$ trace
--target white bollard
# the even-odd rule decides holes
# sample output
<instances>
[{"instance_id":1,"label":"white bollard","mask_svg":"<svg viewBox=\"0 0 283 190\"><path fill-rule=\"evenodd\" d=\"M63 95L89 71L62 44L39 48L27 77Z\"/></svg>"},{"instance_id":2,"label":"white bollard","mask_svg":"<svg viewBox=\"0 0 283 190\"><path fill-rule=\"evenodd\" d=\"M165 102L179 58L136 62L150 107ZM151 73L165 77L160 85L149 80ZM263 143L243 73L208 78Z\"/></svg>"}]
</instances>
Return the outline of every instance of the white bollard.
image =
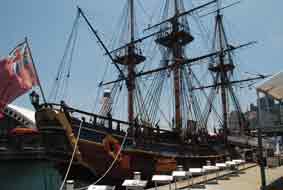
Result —
<instances>
[{"instance_id":1,"label":"white bollard","mask_svg":"<svg viewBox=\"0 0 283 190\"><path fill-rule=\"evenodd\" d=\"M177 170L175 171L184 171L183 166L184 165L177 165L177 169L176 167Z\"/></svg>"},{"instance_id":2,"label":"white bollard","mask_svg":"<svg viewBox=\"0 0 283 190\"><path fill-rule=\"evenodd\" d=\"M66 190L74 190L74 180L67 180L66 183Z\"/></svg>"},{"instance_id":3,"label":"white bollard","mask_svg":"<svg viewBox=\"0 0 283 190\"><path fill-rule=\"evenodd\" d=\"M211 166L211 161L210 160L206 160L206 166Z\"/></svg>"},{"instance_id":4,"label":"white bollard","mask_svg":"<svg viewBox=\"0 0 283 190\"><path fill-rule=\"evenodd\" d=\"M141 172L134 172L134 180L141 180Z\"/></svg>"}]
</instances>

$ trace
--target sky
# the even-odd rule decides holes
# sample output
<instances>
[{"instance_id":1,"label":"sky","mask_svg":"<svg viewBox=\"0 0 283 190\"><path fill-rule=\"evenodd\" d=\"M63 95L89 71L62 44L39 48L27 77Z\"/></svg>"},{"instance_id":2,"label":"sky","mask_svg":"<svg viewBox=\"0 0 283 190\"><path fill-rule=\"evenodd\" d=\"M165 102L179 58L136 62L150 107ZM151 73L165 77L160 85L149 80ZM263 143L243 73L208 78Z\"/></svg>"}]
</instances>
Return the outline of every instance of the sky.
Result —
<instances>
[{"instance_id":1,"label":"sky","mask_svg":"<svg viewBox=\"0 0 283 190\"><path fill-rule=\"evenodd\" d=\"M49 93L57 71L58 66L62 58L67 41L69 35L76 15L76 6L79 5L85 12L91 22L105 42L110 48L110 41L117 32L117 27L118 19L126 0L44 0L1 0L0 21L1 25L0 40L0 56L5 57L17 43L23 41L25 37L28 37L34 59L44 91L47 97ZM225 25L232 42L238 44L242 42L257 41L256 45L244 49L239 52L239 65L241 65L241 72L269 74L275 73L282 70L283 30L282 20L283 16L283 1L275 0L242 0L241 3L224 11L225 17ZM74 72L72 75L71 83L76 89L71 92L72 100L72 105L88 109L93 102L97 93L97 86L101 80L101 75L104 71L105 66L109 59L105 56L103 51L85 24L81 24L79 28L78 40L74 56L72 68ZM165 0L134 0L139 2L140 13L136 16L145 24L140 28L144 28L146 23L151 20L150 16L155 14L156 9ZM255 91L253 88L249 93L245 94L243 100L245 106L250 102L255 102ZM28 94L15 100L16 104L31 108L28 98ZM233 3L234 1L223 0L223 4ZM193 4L198 4L200 0L192 0ZM158 20L153 20L151 24L158 22ZM192 4L187 0L186 0L188 6ZM203 0L200 2L209 2Z\"/></svg>"}]
</instances>

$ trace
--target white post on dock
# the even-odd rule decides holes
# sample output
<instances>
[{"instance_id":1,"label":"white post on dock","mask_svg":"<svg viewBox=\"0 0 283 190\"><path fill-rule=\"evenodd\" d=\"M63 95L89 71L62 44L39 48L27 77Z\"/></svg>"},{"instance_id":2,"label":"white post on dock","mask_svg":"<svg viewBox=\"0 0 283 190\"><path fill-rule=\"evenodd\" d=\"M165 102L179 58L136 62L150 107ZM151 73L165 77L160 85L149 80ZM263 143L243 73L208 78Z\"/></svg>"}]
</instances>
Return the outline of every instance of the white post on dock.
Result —
<instances>
[{"instance_id":1,"label":"white post on dock","mask_svg":"<svg viewBox=\"0 0 283 190\"><path fill-rule=\"evenodd\" d=\"M74 180L67 180L66 183L66 190L74 190Z\"/></svg>"},{"instance_id":2,"label":"white post on dock","mask_svg":"<svg viewBox=\"0 0 283 190\"><path fill-rule=\"evenodd\" d=\"M182 165L178 165L175 172L174 170L172 173L172 174L174 181L175 185L175 189L179 189L177 187L177 182L178 180L182 180L188 177L188 175L186 171L185 172ZM189 185L189 179L188 181L188 187Z\"/></svg>"},{"instance_id":3,"label":"white post on dock","mask_svg":"<svg viewBox=\"0 0 283 190\"><path fill-rule=\"evenodd\" d=\"M141 172L134 172L134 180L141 180Z\"/></svg>"},{"instance_id":4,"label":"white post on dock","mask_svg":"<svg viewBox=\"0 0 283 190\"><path fill-rule=\"evenodd\" d=\"M155 184L155 190L157 190L157 185L160 184L169 184L169 190L171 190L171 183L173 180L173 176L171 175L153 175L152 178L152 180Z\"/></svg>"},{"instance_id":5,"label":"white post on dock","mask_svg":"<svg viewBox=\"0 0 283 190\"><path fill-rule=\"evenodd\" d=\"M127 190L144 190L147 184L147 181L146 180L142 180L141 177L141 172L136 171L135 173L134 171L134 174L133 179L128 179L124 180L123 184L121 185L127 188L125 189Z\"/></svg>"},{"instance_id":6,"label":"white post on dock","mask_svg":"<svg viewBox=\"0 0 283 190\"><path fill-rule=\"evenodd\" d=\"M184 171L183 166L184 165L177 165L177 170L175 171Z\"/></svg>"}]
</instances>

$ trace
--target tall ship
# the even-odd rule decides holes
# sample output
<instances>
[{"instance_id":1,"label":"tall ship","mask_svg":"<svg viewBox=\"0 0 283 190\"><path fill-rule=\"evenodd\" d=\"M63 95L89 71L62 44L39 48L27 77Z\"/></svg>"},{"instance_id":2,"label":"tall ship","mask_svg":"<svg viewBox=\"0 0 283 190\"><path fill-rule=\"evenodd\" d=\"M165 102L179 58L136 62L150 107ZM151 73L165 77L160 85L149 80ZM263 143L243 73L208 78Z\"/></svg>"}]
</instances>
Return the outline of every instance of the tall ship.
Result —
<instances>
[{"instance_id":1,"label":"tall ship","mask_svg":"<svg viewBox=\"0 0 283 190\"><path fill-rule=\"evenodd\" d=\"M223 23L223 9L230 8L233 4L223 6L219 0L209 1L187 9L183 0L160 0L160 4L164 5L159 23L152 24L143 30L143 37L138 36L138 27L137 0L127 0L122 19L122 27L119 45L110 50L93 25L83 10L79 8L66 49L63 60L60 65L50 100L40 103L38 97L33 93L32 102L36 110L35 118L38 129L44 137L45 142L57 146L53 140L56 131L69 140L69 146L74 152L73 164L69 174L70 178L76 177L83 168L98 176L104 176L108 179L121 180L131 176L134 171L140 171L143 178L148 178L157 173L169 173L176 169L176 165L183 165L186 169L190 167L198 167L205 164L208 159L213 163L223 161L229 157L240 157L240 152L229 140L229 136L238 137L248 135L249 128L235 91L237 84L264 78L260 76L238 80L233 78L236 66L233 58L235 53L242 48L254 44L250 42L239 45L234 45L228 40ZM103 90L99 104L95 105L96 112L85 111L71 106L64 98L60 99L60 93L65 92L70 75L73 47L76 41L78 22L83 22L96 38L115 71L110 74L109 80L102 81L98 88ZM214 24L212 34L205 34L200 20L204 18L213 18ZM212 37L211 43L206 50L202 51L200 37ZM69 160L63 160L58 164L64 175L69 164ZM229 127L232 111L236 119L236 126L232 131ZM126 101L122 102L118 99L126 97ZM192 56L196 51L198 56ZM147 56L145 49L149 52Z\"/></svg>"}]
</instances>

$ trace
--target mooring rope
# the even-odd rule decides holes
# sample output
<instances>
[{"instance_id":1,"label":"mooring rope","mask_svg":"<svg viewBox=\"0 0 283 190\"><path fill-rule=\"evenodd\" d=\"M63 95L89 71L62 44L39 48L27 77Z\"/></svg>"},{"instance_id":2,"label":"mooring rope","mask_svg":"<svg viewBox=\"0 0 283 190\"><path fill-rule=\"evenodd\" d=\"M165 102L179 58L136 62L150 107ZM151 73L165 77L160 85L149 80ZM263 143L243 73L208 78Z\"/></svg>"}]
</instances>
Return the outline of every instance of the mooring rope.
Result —
<instances>
[{"instance_id":1,"label":"mooring rope","mask_svg":"<svg viewBox=\"0 0 283 190\"><path fill-rule=\"evenodd\" d=\"M68 168L63 181L60 187L60 190L62 190L64 186L66 181L71 167L73 162L74 157L76 152L77 146L80 136L82 126L83 122L83 120L81 120L81 121L78 132L74 148L71 159L70 160Z\"/></svg>"},{"instance_id":2,"label":"mooring rope","mask_svg":"<svg viewBox=\"0 0 283 190\"><path fill-rule=\"evenodd\" d=\"M122 143L118 152L115 158L109 167L106 171L98 180L91 184L91 185L79 188L75 188L74 190L84 190L88 188L92 185L95 185L101 181L111 170L119 157L121 152L122 151L126 141L128 134L127 130L126 133L123 139Z\"/></svg>"}]
</instances>

